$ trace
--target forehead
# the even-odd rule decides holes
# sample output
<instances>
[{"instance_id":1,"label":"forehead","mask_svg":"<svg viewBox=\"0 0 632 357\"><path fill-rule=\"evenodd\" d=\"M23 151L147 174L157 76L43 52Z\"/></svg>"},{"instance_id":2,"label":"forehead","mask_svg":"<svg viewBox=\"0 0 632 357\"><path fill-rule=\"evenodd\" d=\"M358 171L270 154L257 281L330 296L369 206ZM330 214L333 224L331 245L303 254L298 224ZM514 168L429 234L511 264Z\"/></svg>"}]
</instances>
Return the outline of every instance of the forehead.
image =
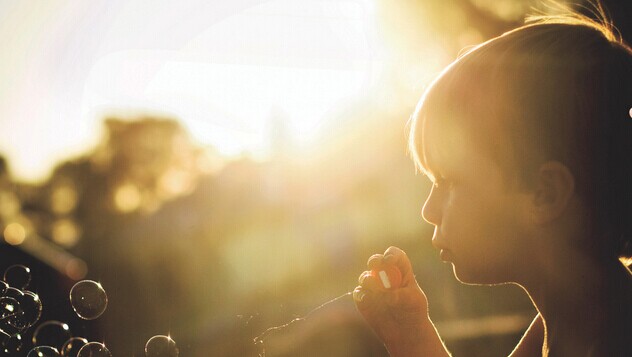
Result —
<instances>
[{"instance_id":1,"label":"forehead","mask_svg":"<svg viewBox=\"0 0 632 357\"><path fill-rule=\"evenodd\" d=\"M479 145L474 142L473 137L465 128L447 120L426 120L421 143L421 149L425 164L425 168L431 176L446 176L454 178L458 177L462 179L480 173L488 168L493 161L485 151L480 149Z\"/></svg>"},{"instance_id":2,"label":"forehead","mask_svg":"<svg viewBox=\"0 0 632 357\"><path fill-rule=\"evenodd\" d=\"M456 172L476 154L478 150L472 143L470 137L463 128L450 121L445 120L433 119L426 117L422 119L420 147L418 149L421 153L425 167L434 177L447 171Z\"/></svg>"},{"instance_id":3,"label":"forehead","mask_svg":"<svg viewBox=\"0 0 632 357\"><path fill-rule=\"evenodd\" d=\"M476 192L488 194L490 198L499 192L504 192L512 186L509 177L497 162L485 150L481 150L467 133L457 127L449 130L436 130L437 125L435 123L432 131L433 125L429 125L430 129L425 132L428 137L423 142L421 149L425 158L428 173L434 181L438 176L451 181L457 182L462 186L467 186ZM431 120L428 124L432 124Z\"/></svg>"},{"instance_id":4,"label":"forehead","mask_svg":"<svg viewBox=\"0 0 632 357\"><path fill-rule=\"evenodd\" d=\"M417 118L421 127L417 131L417 150L421 165L428 175L433 179L438 176L466 179L484 178L488 180L493 176L511 177L502 168L499 159L508 152L502 143L505 141L497 130L490 128L474 118L447 117L438 115Z\"/></svg>"},{"instance_id":5,"label":"forehead","mask_svg":"<svg viewBox=\"0 0 632 357\"><path fill-rule=\"evenodd\" d=\"M510 105L504 85L499 85L496 76L491 74L488 62L477 60L472 54L468 54L451 65L434 81L424 94L414 114L414 148L419 166L431 175L438 170L457 169L465 163L471 161L474 154L491 158L507 171L513 168L515 157L510 134L513 130L516 107Z\"/></svg>"}]
</instances>

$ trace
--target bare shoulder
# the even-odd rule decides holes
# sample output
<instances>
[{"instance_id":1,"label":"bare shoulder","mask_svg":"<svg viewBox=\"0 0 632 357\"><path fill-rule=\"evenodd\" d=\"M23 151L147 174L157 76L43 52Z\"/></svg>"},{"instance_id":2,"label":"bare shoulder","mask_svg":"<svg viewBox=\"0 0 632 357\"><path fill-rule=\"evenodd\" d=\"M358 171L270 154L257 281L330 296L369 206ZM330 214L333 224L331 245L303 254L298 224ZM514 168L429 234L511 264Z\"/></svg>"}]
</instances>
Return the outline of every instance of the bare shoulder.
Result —
<instances>
[{"instance_id":1,"label":"bare shoulder","mask_svg":"<svg viewBox=\"0 0 632 357\"><path fill-rule=\"evenodd\" d=\"M534 319L518 344L509 357L526 357L541 356L542 352L542 348L544 341L544 326L543 319L539 313Z\"/></svg>"}]
</instances>

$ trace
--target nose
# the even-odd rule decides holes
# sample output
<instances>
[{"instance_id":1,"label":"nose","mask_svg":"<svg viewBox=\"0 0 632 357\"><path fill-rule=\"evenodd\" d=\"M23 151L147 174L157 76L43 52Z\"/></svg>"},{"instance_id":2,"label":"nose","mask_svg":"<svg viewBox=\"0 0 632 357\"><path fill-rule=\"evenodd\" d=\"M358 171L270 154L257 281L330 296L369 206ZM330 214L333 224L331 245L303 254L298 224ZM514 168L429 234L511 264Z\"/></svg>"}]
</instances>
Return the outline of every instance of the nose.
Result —
<instances>
[{"instance_id":1,"label":"nose","mask_svg":"<svg viewBox=\"0 0 632 357\"><path fill-rule=\"evenodd\" d=\"M423 219L427 222L436 226L439 226L441 222L441 205L438 193L437 192L437 188L433 186L423 206L421 214Z\"/></svg>"}]
</instances>

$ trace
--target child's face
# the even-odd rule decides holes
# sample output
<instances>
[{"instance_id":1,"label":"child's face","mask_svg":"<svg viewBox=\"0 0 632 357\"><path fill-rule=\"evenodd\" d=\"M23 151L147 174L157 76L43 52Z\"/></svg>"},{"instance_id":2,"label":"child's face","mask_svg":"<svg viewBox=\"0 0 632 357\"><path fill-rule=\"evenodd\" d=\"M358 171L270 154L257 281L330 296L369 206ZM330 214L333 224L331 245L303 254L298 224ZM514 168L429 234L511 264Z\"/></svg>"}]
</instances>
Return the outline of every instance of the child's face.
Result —
<instances>
[{"instance_id":1,"label":"child's face","mask_svg":"<svg viewBox=\"0 0 632 357\"><path fill-rule=\"evenodd\" d=\"M424 153L435 177L433 188L423 207L422 215L424 219L435 226L433 245L441 250L441 257L453 264L455 276L462 282L487 284L513 281L519 268L518 264L525 264L521 255L528 240L524 238L526 230L524 208L528 196L509 186L501 169L492 159L482 153L463 137L458 140L444 140L438 141L440 145L450 142L449 148L438 149L429 144L424 149Z\"/></svg>"}]
</instances>

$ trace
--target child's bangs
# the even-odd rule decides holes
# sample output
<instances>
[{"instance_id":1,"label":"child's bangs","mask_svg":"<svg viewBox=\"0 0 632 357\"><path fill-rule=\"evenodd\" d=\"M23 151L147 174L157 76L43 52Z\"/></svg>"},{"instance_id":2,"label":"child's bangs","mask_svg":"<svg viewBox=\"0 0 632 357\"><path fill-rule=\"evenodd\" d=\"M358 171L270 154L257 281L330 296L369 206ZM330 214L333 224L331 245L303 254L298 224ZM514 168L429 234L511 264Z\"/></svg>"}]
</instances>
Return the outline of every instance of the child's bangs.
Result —
<instances>
[{"instance_id":1,"label":"child's bangs","mask_svg":"<svg viewBox=\"0 0 632 357\"><path fill-rule=\"evenodd\" d=\"M491 108L490 102L485 96L489 95L490 91L487 81L482 79L470 65L457 61L439 76L431 85L422 98L412 118L409 140L409 150L418 170L434 180L437 173L441 171L437 162L445 163L450 162L456 152L462 152L467 149L462 147L468 143L476 142L476 146L481 143L483 134L488 131L490 123L496 120L489 120L497 111Z\"/></svg>"}]
</instances>

